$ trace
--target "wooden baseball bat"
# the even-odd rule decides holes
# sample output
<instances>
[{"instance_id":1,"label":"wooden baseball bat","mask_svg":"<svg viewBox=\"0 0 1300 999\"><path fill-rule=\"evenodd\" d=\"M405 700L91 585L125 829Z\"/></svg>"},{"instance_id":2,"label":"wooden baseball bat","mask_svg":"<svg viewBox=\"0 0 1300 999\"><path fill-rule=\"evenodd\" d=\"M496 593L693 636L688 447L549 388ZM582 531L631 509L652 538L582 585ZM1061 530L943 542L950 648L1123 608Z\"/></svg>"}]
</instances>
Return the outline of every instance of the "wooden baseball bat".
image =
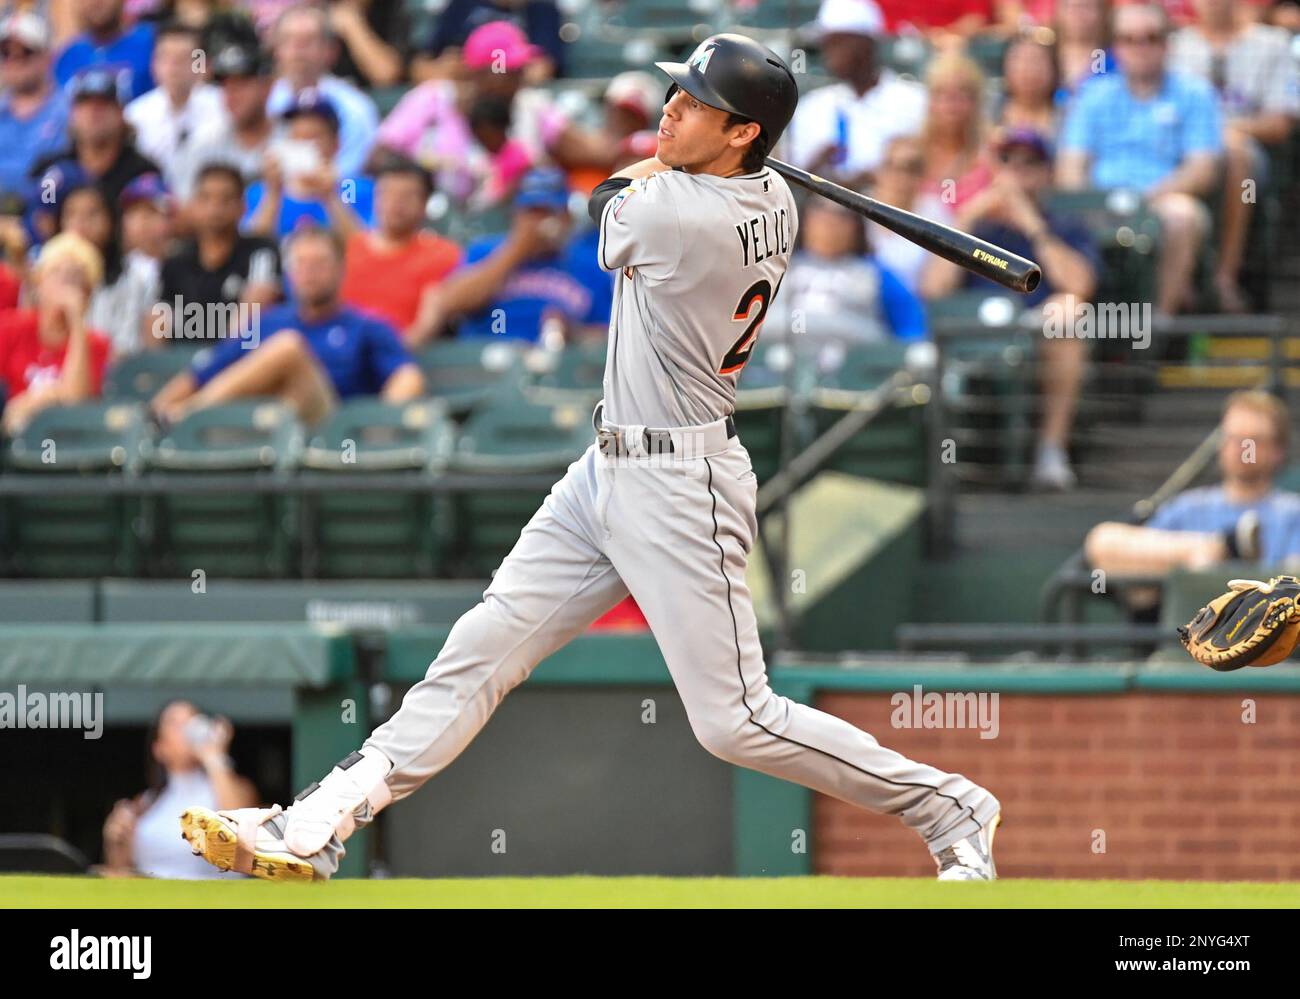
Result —
<instances>
[{"instance_id":1,"label":"wooden baseball bat","mask_svg":"<svg viewBox=\"0 0 1300 999\"><path fill-rule=\"evenodd\" d=\"M791 181L844 207L859 213L924 248L962 267L1013 290L1025 293L1033 291L1041 281L1041 269L1036 263L961 231L878 201L779 160L768 157L767 165Z\"/></svg>"}]
</instances>

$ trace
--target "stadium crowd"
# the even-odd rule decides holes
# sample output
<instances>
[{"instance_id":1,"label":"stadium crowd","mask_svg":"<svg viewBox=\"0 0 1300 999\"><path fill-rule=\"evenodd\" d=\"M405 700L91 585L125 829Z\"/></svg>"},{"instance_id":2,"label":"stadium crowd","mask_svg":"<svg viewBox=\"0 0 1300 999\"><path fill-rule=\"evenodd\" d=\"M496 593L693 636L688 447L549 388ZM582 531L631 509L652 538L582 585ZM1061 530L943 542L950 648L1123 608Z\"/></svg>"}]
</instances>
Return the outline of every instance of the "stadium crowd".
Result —
<instances>
[{"instance_id":1,"label":"stadium crowd","mask_svg":"<svg viewBox=\"0 0 1300 999\"><path fill-rule=\"evenodd\" d=\"M417 33L404 0L339 0L318 6L277 0L40 0L8 4L0 29L0 376L7 393L2 426L15 434L43 407L96 398L110 367L136 352L205 347L151 402L158 420L176 422L196 409L246 396L280 395L311 423L353 395L409 400L426 391L417 352L439 338L504 337L526 342L600 338L608 324L613 280L596 264L596 235L578 207L598 181L653 153L665 85L643 66L603 80L599 100L582 109L570 101L569 3L451 0ZM1284 162L1300 105L1292 33L1300 24L1300 4L1213 0L1112 5L1104 0L960 0L921 4L903 0L825 0L812 22L769 33L768 42L790 54L790 38L818 55L781 153L796 163L901 207L959 226L1043 264L1044 282L1024 303L1067 326L1104 283L1104 263L1086 226L1049 203L1052 190L1133 190L1159 221L1161 235L1153 308L1164 316L1208 307L1236 313L1253 307L1241 276L1257 200L1240 194ZM795 329L854 342L925 339L928 303L980 286L969 274L825 202L807 203L794 259L766 333ZM1075 481L1066 453L1090 345L1069 335L1040 340L1044 411L1033 476L1040 486L1068 489ZM498 231L454 240L429 223L438 216L501 221ZM903 38L929 53L915 74L892 69L886 54ZM256 330L227 328L228 305L256 308ZM729 5L741 26L752 2ZM997 51L996 72L978 54Z\"/></svg>"}]
</instances>

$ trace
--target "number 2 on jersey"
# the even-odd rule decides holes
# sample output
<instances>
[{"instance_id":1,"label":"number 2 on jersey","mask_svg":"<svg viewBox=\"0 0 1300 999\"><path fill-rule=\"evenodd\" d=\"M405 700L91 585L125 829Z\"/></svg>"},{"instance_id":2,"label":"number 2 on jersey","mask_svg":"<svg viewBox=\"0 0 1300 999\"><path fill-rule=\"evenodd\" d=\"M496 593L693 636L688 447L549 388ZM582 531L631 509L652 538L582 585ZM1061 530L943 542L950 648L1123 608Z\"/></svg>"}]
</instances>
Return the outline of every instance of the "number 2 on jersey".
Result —
<instances>
[{"instance_id":1,"label":"number 2 on jersey","mask_svg":"<svg viewBox=\"0 0 1300 999\"><path fill-rule=\"evenodd\" d=\"M719 370L720 374L731 374L740 371L749 360L765 316L774 295L770 282L761 278L744 292L732 317L734 321L750 320L744 331L724 357Z\"/></svg>"}]
</instances>

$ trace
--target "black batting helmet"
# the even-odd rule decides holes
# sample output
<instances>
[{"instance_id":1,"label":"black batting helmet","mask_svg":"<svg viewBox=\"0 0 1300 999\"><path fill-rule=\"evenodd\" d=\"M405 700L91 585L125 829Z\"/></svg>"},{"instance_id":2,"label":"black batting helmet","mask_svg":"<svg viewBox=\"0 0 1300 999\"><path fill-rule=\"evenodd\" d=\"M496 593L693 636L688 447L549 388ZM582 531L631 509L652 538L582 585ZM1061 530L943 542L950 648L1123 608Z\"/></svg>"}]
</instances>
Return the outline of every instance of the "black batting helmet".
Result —
<instances>
[{"instance_id":1,"label":"black batting helmet","mask_svg":"<svg viewBox=\"0 0 1300 999\"><path fill-rule=\"evenodd\" d=\"M792 72L777 54L753 39L735 33L721 33L704 39L685 63L659 62L655 64L674 81L668 96L678 87L705 104L742 116L759 124L768 138L769 147L774 147L793 116L798 99L798 91Z\"/></svg>"}]
</instances>

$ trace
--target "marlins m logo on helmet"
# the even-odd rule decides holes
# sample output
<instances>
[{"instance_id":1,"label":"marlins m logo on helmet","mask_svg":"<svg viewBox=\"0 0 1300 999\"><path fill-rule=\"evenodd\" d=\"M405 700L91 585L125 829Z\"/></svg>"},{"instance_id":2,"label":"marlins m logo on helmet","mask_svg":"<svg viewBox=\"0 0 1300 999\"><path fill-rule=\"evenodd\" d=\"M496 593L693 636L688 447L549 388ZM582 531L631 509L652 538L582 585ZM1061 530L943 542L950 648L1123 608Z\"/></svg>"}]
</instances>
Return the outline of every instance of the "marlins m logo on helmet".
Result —
<instances>
[{"instance_id":1,"label":"marlins m logo on helmet","mask_svg":"<svg viewBox=\"0 0 1300 999\"><path fill-rule=\"evenodd\" d=\"M705 74L710 61L717 47L715 42L705 40L697 49L690 59L688 65L697 68L701 74Z\"/></svg>"}]
</instances>

